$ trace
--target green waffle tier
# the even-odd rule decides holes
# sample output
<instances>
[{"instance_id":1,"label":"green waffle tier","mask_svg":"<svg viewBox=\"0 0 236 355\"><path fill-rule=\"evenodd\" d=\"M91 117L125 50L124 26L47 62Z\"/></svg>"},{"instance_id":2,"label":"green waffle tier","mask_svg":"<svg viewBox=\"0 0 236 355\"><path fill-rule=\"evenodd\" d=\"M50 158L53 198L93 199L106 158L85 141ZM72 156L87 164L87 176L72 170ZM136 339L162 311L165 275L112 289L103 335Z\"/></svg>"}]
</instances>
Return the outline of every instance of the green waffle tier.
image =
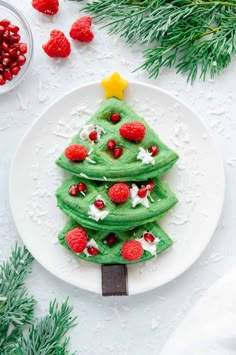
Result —
<instances>
[{"instance_id":1,"label":"green waffle tier","mask_svg":"<svg viewBox=\"0 0 236 355\"><path fill-rule=\"evenodd\" d=\"M63 212L83 226L91 229L109 231L114 230L118 231L125 230L129 230L146 223L154 221L166 214L178 201L174 193L170 190L166 184L157 178L151 179L154 184L154 189L147 195L146 199L139 200L138 204L134 207L134 203L137 199L132 192L136 187L137 191L141 186L148 184L148 181L137 183L127 182L131 193L131 197L126 202L119 204L112 202L108 195L109 188L114 185L114 182L104 182L87 180L74 176L70 179L65 179L57 191L56 194L58 206ZM76 196L71 196L69 192L72 185L77 185L80 183L84 183L87 189L85 194L79 194ZM94 202L98 199L103 200L105 204L104 208L100 210L94 208Z\"/></svg>"},{"instance_id":2,"label":"green waffle tier","mask_svg":"<svg viewBox=\"0 0 236 355\"><path fill-rule=\"evenodd\" d=\"M111 98L104 101L98 110L85 124L73 139L71 144L80 144L84 145L89 153L88 158L81 162L73 162L67 159L64 153L60 156L56 162L57 165L73 175L82 176L92 180L127 181L140 181L159 176L171 168L178 159L178 155L164 144L143 118L136 114L125 102L115 98ZM119 132L119 128L126 123L134 122L132 121L138 121L145 125L146 129L146 133L144 139L139 143L124 139ZM107 143L110 140L115 140L117 147L122 148L123 154L116 160L111 151L108 150ZM99 138L97 142L91 141L89 137L89 132L96 129L99 133ZM152 145L158 146L159 151L151 160L148 152ZM113 113L117 113L121 116L121 120L117 123L113 123L110 118Z\"/></svg>"},{"instance_id":3,"label":"green waffle tier","mask_svg":"<svg viewBox=\"0 0 236 355\"><path fill-rule=\"evenodd\" d=\"M86 231L88 238L88 246L90 243L94 246L94 241L99 251L99 255L90 255L85 251L81 253L77 254L72 251L68 245L65 238L67 233L75 228L82 228L76 221L70 220L59 235L60 244L70 251L79 258L83 260L100 264L132 264L146 261L153 258L162 253L174 243L158 224L154 223L149 223L129 231L115 231L111 230L110 233L102 231L97 231L82 227ZM121 254L122 245L127 240L140 240L144 250L143 256L139 259L131 262L124 259ZM145 232L149 232L156 238L150 250L151 243L145 243L143 239L143 235ZM117 241L112 245L107 245L107 238L111 232L116 235Z\"/></svg>"}]
</instances>

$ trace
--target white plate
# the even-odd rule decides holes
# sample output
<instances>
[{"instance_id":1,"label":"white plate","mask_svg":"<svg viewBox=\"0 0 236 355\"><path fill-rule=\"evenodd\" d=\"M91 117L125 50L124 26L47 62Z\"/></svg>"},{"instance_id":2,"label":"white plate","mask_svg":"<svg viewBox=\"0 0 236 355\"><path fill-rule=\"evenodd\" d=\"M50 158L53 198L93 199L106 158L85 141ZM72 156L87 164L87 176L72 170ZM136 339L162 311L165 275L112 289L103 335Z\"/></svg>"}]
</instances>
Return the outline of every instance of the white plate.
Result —
<instances>
[{"instance_id":1,"label":"white plate","mask_svg":"<svg viewBox=\"0 0 236 355\"><path fill-rule=\"evenodd\" d=\"M173 239L175 243L171 249L156 259L148 262L130 266L128 270L129 278L128 282L130 295L144 292L162 285L177 277L193 264L203 251L214 232L221 213L224 196L224 171L221 157L212 139L204 126L192 111L174 97L159 88L131 81L125 93L125 101L144 117L166 143L179 153L180 159L176 165L165 177L170 187L179 197L179 204L161 221L161 225ZM81 288L95 292L101 293L101 267L92 263L79 261L71 254L57 243L57 235L66 222L66 218L56 206L55 191L60 184L65 175L54 163L56 159L69 143L72 137L98 107L103 98L103 90L98 82L80 87L64 96L51 106L37 121L25 136L18 149L12 165L10 176L10 202L15 222L19 232L25 244L34 257L50 272L63 280Z\"/></svg>"}]
</instances>

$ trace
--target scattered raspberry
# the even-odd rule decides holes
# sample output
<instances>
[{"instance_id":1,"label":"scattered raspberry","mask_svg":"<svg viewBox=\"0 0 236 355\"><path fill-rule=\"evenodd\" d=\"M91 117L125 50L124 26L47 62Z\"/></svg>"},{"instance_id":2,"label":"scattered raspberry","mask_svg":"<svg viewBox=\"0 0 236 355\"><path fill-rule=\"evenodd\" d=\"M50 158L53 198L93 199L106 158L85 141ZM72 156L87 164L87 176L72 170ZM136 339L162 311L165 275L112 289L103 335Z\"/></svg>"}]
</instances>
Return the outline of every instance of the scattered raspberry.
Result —
<instances>
[{"instance_id":1,"label":"scattered raspberry","mask_svg":"<svg viewBox=\"0 0 236 355\"><path fill-rule=\"evenodd\" d=\"M143 140L145 136L146 130L145 125L140 122L136 121L132 121L134 122L127 123L121 126L119 130L121 136L126 139L132 141L139 142Z\"/></svg>"},{"instance_id":2,"label":"scattered raspberry","mask_svg":"<svg viewBox=\"0 0 236 355\"><path fill-rule=\"evenodd\" d=\"M74 162L79 162L83 161L87 157L88 153L86 148L83 145L79 144L74 144L66 148L65 153L66 158Z\"/></svg>"},{"instance_id":3,"label":"scattered raspberry","mask_svg":"<svg viewBox=\"0 0 236 355\"><path fill-rule=\"evenodd\" d=\"M87 234L84 229L80 228L74 228L74 229L67 233L65 238L68 245L75 253L79 253L83 252L87 245L88 240L87 238Z\"/></svg>"},{"instance_id":4,"label":"scattered raspberry","mask_svg":"<svg viewBox=\"0 0 236 355\"><path fill-rule=\"evenodd\" d=\"M144 251L142 246L141 243L135 240L129 240L124 243L122 247L121 254L124 259L130 261L134 261L140 259L142 256Z\"/></svg>"},{"instance_id":5,"label":"scattered raspberry","mask_svg":"<svg viewBox=\"0 0 236 355\"><path fill-rule=\"evenodd\" d=\"M58 12L59 8L59 0L32 0L32 6L38 11L47 15L54 15Z\"/></svg>"},{"instance_id":6,"label":"scattered raspberry","mask_svg":"<svg viewBox=\"0 0 236 355\"><path fill-rule=\"evenodd\" d=\"M108 194L108 195L111 200L112 201L116 203L122 203L128 200L130 196L130 190L129 186L125 183L116 183L109 189Z\"/></svg>"},{"instance_id":7,"label":"scattered raspberry","mask_svg":"<svg viewBox=\"0 0 236 355\"><path fill-rule=\"evenodd\" d=\"M60 57L64 58L69 56L71 51L71 47L70 43L64 34L64 33L58 30L52 30L50 34L50 38L48 42L42 46L42 47L46 54L50 57Z\"/></svg>"},{"instance_id":8,"label":"scattered raspberry","mask_svg":"<svg viewBox=\"0 0 236 355\"><path fill-rule=\"evenodd\" d=\"M70 35L72 39L87 43L91 42L93 40L94 36L90 29L92 23L92 19L93 18L84 16L85 17L82 17L73 24L70 31Z\"/></svg>"}]
</instances>

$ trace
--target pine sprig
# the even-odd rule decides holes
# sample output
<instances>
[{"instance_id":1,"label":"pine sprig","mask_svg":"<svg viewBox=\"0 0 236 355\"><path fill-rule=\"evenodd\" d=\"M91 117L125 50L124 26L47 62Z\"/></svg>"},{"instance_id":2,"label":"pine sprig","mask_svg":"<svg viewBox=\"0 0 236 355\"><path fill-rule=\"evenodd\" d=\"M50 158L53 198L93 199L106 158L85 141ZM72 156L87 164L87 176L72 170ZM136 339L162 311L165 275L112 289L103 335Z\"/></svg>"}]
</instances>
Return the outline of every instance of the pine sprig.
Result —
<instances>
[{"instance_id":1,"label":"pine sprig","mask_svg":"<svg viewBox=\"0 0 236 355\"><path fill-rule=\"evenodd\" d=\"M20 345L18 349L14 355L34 355L39 354L56 355L66 355L70 353L66 349L70 338L66 338L62 343L61 341L71 328L76 325L76 318L71 317L72 308L68 304L68 300L60 306L58 304L55 299L54 301L50 303L49 310L49 314L40 320L34 325L32 325L27 336L23 336L21 340Z\"/></svg>"},{"instance_id":2,"label":"pine sprig","mask_svg":"<svg viewBox=\"0 0 236 355\"><path fill-rule=\"evenodd\" d=\"M13 249L9 260L0 265L0 355L70 355L68 350L69 338L65 337L70 329L75 325L76 318L71 317L72 309L68 304L68 299L60 306L55 300L49 304L49 314L39 320L34 320L34 309L36 302L35 298L29 296L25 285L26 278L31 271L33 258L26 248L20 248L17 244Z\"/></svg>"},{"instance_id":3,"label":"pine sprig","mask_svg":"<svg viewBox=\"0 0 236 355\"><path fill-rule=\"evenodd\" d=\"M170 68L175 67L178 73L187 73L187 80L193 82L197 77L200 71L200 76L204 81L208 73L212 79L217 74L219 74L230 64L232 56L236 53L236 0L225 1L197 0L120 0L97 0L90 3L85 6L85 11L90 13L96 22L106 22L103 27L107 27L109 34L114 34L119 35L123 38L131 45L137 42L141 43L144 47L144 62L138 69L148 70L150 77L156 78L159 74L161 68L166 67Z\"/></svg>"}]
</instances>

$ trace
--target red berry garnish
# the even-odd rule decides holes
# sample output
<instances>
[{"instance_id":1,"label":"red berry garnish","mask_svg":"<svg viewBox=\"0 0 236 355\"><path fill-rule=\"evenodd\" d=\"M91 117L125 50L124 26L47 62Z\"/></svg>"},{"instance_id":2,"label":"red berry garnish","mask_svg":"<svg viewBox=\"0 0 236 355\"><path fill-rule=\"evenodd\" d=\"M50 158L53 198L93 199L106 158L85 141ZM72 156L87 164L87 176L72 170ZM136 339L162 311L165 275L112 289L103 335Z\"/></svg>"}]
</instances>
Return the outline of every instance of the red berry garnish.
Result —
<instances>
[{"instance_id":1,"label":"red berry garnish","mask_svg":"<svg viewBox=\"0 0 236 355\"><path fill-rule=\"evenodd\" d=\"M74 144L66 148L65 152L65 156L71 161L75 162L79 162L84 161L88 154L87 150L83 145L79 144Z\"/></svg>"},{"instance_id":2,"label":"red berry garnish","mask_svg":"<svg viewBox=\"0 0 236 355\"><path fill-rule=\"evenodd\" d=\"M74 228L74 229L67 233L65 239L68 245L75 253L79 253L83 252L87 245L88 240L87 238L87 234L84 229L80 228Z\"/></svg>"},{"instance_id":3,"label":"red berry garnish","mask_svg":"<svg viewBox=\"0 0 236 355\"><path fill-rule=\"evenodd\" d=\"M54 15L58 12L59 8L59 0L32 0L32 5L34 8L40 12L50 16Z\"/></svg>"},{"instance_id":4,"label":"red berry garnish","mask_svg":"<svg viewBox=\"0 0 236 355\"><path fill-rule=\"evenodd\" d=\"M123 151L124 150L120 147L116 147L113 151L113 155L115 159L117 159L122 155Z\"/></svg>"},{"instance_id":5,"label":"red berry garnish","mask_svg":"<svg viewBox=\"0 0 236 355\"><path fill-rule=\"evenodd\" d=\"M89 245L88 249L87 249L89 254L93 256L95 256L99 254L99 251L96 247L90 246Z\"/></svg>"},{"instance_id":6,"label":"red berry garnish","mask_svg":"<svg viewBox=\"0 0 236 355\"><path fill-rule=\"evenodd\" d=\"M97 199L94 203L94 206L99 209L103 209L105 206L105 204L103 200L98 199L98 201Z\"/></svg>"},{"instance_id":7,"label":"red berry garnish","mask_svg":"<svg viewBox=\"0 0 236 355\"><path fill-rule=\"evenodd\" d=\"M129 240L124 243L121 250L121 254L124 259L128 261L135 261L141 258L143 254L144 251L142 246L140 242L135 240Z\"/></svg>"},{"instance_id":8,"label":"red berry garnish","mask_svg":"<svg viewBox=\"0 0 236 355\"><path fill-rule=\"evenodd\" d=\"M149 151L152 155L153 156L157 155L159 151L159 150L158 146L154 145L150 147L149 150Z\"/></svg>"},{"instance_id":9,"label":"red berry garnish","mask_svg":"<svg viewBox=\"0 0 236 355\"><path fill-rule=\"evenodd\" d=\"M92 41L94 37L94 35L90 28L92 23L92 18L90 17L85 16L83 17L82 17L75 22L73 24L70 30L70 35L72 39L82 42L88 43Z\"/></svg>"},{"instance_id":10,"label":"red berry garnish","mask_svg":"<svg viewBox=\"0 0 236 355\"><path fill-rule=\"evenodd\" d=\"M145 125L140 122L136 121L132 121L134 122L127 123L121 126L119 130L121 136L126 139L131 141L138 142L142 141L144 139L146 131L146 129Z\"/></svg>"},{"instance_id":11,"label":"red berry garnish","mask_svg":"<svg viewBox=\"0 0 236 355\"><path fill-rule=\"evenodd\" d=\"M87 189L87 188L86 184L82 183L80 183L76 186L78 187L78 191L81 193L85 193Z\"/></svg>"},{"instance_id":12,"label":"red berry garnish","mask_svg":"<svg viewBox=\"0 0 236 355\"><path fill-rule=\"evenodd\" d=\"M138 191L138 196L141 198L145 198L147 194L147 191L146 187L141 187Z\"/></svg>"},{"instance_id":13,"label":"red berry garnish","mask_svg":"<svg viewBox=\"0 0 236 355\"><path fill-rule=\"evenodd\" d=\"M114 245L117 241L118 239L115 233L110 233L105 240L105 243L109 245L110 246Z\"/></svg>"},{"instance_id":14,"label":"red berry garnish","mask_svg":"<svg viewBox=\"0 0 236 355\"><path fill-rule=\"evenodd\" d=\"M155 185L153 181L148 181L147 186L146 184L146 189L150 191L152 191L154 189Z\"/></svg>"},{"instance_id":15,"label":"red berry garnish","mask_svg":"<svg viewBox=\"0 0 236 355\"><path fill-rule=\"evenodd\" d=\"M113 151L115 149L116 145L116 144L115 140L112 140L112 139L107 142L107 147L109 151Z\"/></svg>"},{"instance_id":16,"label":"red berry garnish","mask_svg":"<svg viewBox=\"0 0 236 355\"><path fill-rule=\"evenodd\" d=\"M153 243L155 241L155 237L150 233L145 233L143 237L144 237L145 240L149 243Z\"/></svg>"},{"instance_id":17,"label":"red berry garnish","mask_svg":"<svg viewBox=\"0 0 236 355\"><path fill-rule=\"evenodd\" d=\"M113 123L117 123L121 120L121 116L117 113L113 113L110 118Z\"/></svg>"},{"instance_id":18,"label":"red berry garnish","mask_svg":"<svg viewBox=\"0 0 236 355\"><path fill-rule=\"evenodd\" d=\"M71 185L70 189L69 190L69 194L72 196L77 196L79 192L78 189L78 185Z\"/></svg>"},{"instance_id":19,"label":"red berry garnish","mask_svg":"<svg viewBox=\"0 0 236 355\"><path fill-rule=\"evenodd\" d=\"M89 139L93 141L96 141L98 137L98 135L97 131L92 131L89 135Z\"/></svg>"},{"instance_id":20,"label":"red berry garnish","mask_svg":"<svg viewBox=\"0 0 236 355\"><path fill-rule=\"evenodd\" d=\"M70 43L64 34L64 33L58 30L52 30L50 34L50 38L48 42L42 47L46 54L50 57L60 57L64 58L69 56L71 51L71 47Z\"/></svg>"},{"instance_id":21,"label":"red berry garnish","mask_svg":"<svg viewBox=\"0 0 236 355\"><path fill-rule=\"evenodd\" d=\"M129 186L125 183L116 183L109 189L108 194L110 200L116 203L122 203L128 200L130 196L130 190Z\"/></svg>"}]
</instances>

